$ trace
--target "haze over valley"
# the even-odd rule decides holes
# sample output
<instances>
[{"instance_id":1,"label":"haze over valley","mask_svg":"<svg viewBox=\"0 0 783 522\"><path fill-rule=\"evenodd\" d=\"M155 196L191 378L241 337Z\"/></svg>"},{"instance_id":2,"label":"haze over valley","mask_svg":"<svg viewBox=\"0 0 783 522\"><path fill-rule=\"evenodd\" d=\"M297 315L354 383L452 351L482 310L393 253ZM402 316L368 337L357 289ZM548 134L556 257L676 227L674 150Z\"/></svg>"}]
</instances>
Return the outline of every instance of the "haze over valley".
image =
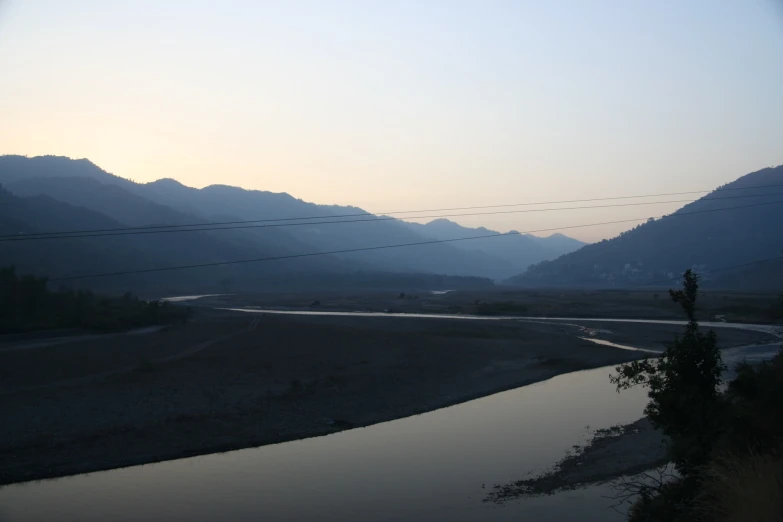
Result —
<instances>
[{"instance_id":1,"label":"haze over valley","mask_svg":"<svg viewBox=\"0 0 783 522\"><path fill-rule=\"evenodd\" d=\"M760 291L771 280L780 281L779 262L763 268L769 273L760 277L755 267L746 275L739 269L722 272L723 268L777 257L783 243L783 229L767 225L781 221L783 166L749 173L661 219L652 218L611 239L589 245L558 232L546 236L464 227L444 216L426 221L417 212L402 216L376 216L359 208L309 203L288 195L214 184L198 190L168 178L142 185L108 173L89 161L49 156L39 157L1 156L0 182L5 203L0 211L0 225L5 241L0 263L56 279L101 274L108 265L118 272L203 264L218 265L170 272L129 274L107 279L85 279L82 285L119 290L146 291L151 288L176 293L357 288L474 288L507 285L518 287L594 287L621 288L643 284L665 284L686 268L700 268L709 286ZM232 262L271 257L285 259L237 264ZM48 239L35 240L35 234L50 234ZM461 214L449 209L433 215Z\"/></svg>"},{"instance_id":2,"label":"haze over valley","mask_svg":"<svg viewBox=\"0 0 783 522\"><path fill-rule=\"evenodd\" d=\"M459 522L555 521L560 522L780 522L783 517L783 9L778 0L659 2L396 1L330 0L200 2L0 0L0 419L0 522L238 521Z\"/></svg>"},{"instance_id":3,"label":"haze over valley","mask_svg":"<svg viewBox=\"0 0 783 522\"><path fill-rule=\"evenodd\" d=\"M202 226L200 232L155 233L121 237L80 238L7 242L2 263L16 262L20 269L60 277L87 275L109 262L120 270L283 256L491 235L493 231L463 227L442 218L423 226L399 220L375 216L359 208L308 203L287 194L256 191L222 185L194 189L169 178L141 185L108 173L86 160L72 160L67 158L0 156L0 180L8 203L1 209L3 234L22 236L40 233L219 223L235 224ZM429 279L432 287L486 286L524 271L527 266L578 249L583 243L559 234L548 237L525 235L330 255L235 267L229 266L195 270L194 274L176 273L132 278L132 286L165 284L172 290L203 292L239 288L248 290L359 287L392 287L411 284L404 274L461 276L467 279ZM71 251L70 257L39 255L45 248ZM337 221L335 224L314 225L308 223ZM87 284L105 284L99 278ZM230 230L203 231L211 227ZM116 279L106 283L117 286Z\"/></svg>"}]
</instances>

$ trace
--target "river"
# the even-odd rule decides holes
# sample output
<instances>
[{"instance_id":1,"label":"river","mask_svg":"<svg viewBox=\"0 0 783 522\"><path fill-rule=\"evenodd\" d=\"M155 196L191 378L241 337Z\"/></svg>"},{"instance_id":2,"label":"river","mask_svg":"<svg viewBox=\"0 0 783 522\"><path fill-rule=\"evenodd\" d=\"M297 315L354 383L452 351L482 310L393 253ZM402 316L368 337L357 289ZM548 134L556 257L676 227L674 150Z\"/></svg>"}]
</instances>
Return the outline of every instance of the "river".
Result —
<instances>
[{"instance_id":1,"label":"river","mask_svg":"<svg viewBox=\"0 0 783 522\"><path fill-rule=\"evenodd\" d=\"M430 318L440 319L496 321L505 320L563 322L631 323L636 323L670 325L686 325L686 321L678 320L634 319L611 318L550 317L530 316L508 316L502 315L492 316L461 314L392 313L384 312L344 311L284 310L253 308L218 308L224 310L247 313L279 314L286 315L333 316L366 317ZM707 328L727 328L742 329L763 332L783 337L783 326L777 325L741 323L700 321L700 326Z\"/></svg>"},{"instance_id":2,"label":"river","mask_svg":"<svg viewBox=\"0 0 783 522\"><path fill-rule=\"evenodd\" d=\"M268 520L297 522L312 521L497 521L542 520L611 522L626 519L623 515L610 509L612 489L605 485L543 497L518 500L500 506L482 501L493 485L508 483L549 467L574 445L584 443L595 429L637 421L647 400L643 389L634 389L618 394L608 380L611 367L560 375L549 380L420 415L325 436L243 450L42 481L6 486L0 490L0 522L28 522L44 520L99 522L154 520L201 522L217 520L248 521ZM746 357L762 360L776 350L767 346L726 351L730 363Z\"/></svg>"},{"instance_id":3,"label":"river","mask_svg":"<svg viewBox=\"0 0 783 522\"><path fill-rule=\"evenodd\" d=\"M612 503L601 496L609 491L605 488L593 488L547 497L517 501L502 506L481 502L493 484L522 479L528 472L548 467L573 445L583 443L592 430L638 419L646 399L642 389L618 394L608 382L609 368L560 375L550 380L416 416L329 435L263 447L76 476L8 486L0 489L0 522L53 520L86 522L156 520L179 521L250 520L301 521L324 520L344 521L475 520L561 520L598 521L623 520L622 516L606 508Z\"/></svg>"}]
</instances>

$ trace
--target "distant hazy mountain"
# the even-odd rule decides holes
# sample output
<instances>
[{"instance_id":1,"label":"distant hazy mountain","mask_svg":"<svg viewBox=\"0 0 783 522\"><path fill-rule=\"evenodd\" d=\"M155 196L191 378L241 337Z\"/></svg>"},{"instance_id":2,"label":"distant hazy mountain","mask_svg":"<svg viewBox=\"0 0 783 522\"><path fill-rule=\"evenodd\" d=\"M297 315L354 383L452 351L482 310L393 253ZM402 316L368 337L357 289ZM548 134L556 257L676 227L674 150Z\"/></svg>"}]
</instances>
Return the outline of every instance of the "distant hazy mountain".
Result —
<instances>
[{"instance_id":1,"label":"distant hazy mountain","mask_svg":"<svg viewBox=\"0 0 783 522\"><path fill-rule=\"evenodd\" d=\"M58 177L72 178L77 177L88 177L104 183L117 184L128 187L134 185L132 181L113 175L101 169L87 159L72 159L60 156L45 156L29 157L17 155L1 155L0 160L0 178L4 184L35 177L49 178Z\"/></svg>"},{"instance_id":2,"label":"distant hazy mountain","mask_svg":"<svg viewBox=\"0 0 783 522\"><path fill-rule=\"evenodd\" d=\"M296 220L296 226L279 227L279 218L321 217L365 213L360 209L345 207L324 207L299 200L288 195L216 185L197 190L169 179L141 185L110 174L88 161L49 156L43 157L0 156L0 180L17 198L20 208L43 196L51 203L66 203L71 210L91 210L92 219L70 220L51 219L46 205L26 214L28 220L5 215L7 230L30 232L69 230L85 230L152 225L176 225L219 221L276 220L268 223L248 223L244 229L200 232L149 234L77 240L71 251L85 253L103 245L115 245L125 258L118 262L117 255L100 264L104 271L118 266L139 268L270 257L395 244L427 241L400 222L312 224L307 220ZM452 287L491 285L480 277L505 277L514 266L480 252L465 252L448 245L424 245L414 247L301 258L278 262L252 263L195 270L201 274L188 280L201 286L229 285L258 288L279 288L284 282L320 286L341 285L396 284L407 279L381 273L392 272L462 276L474 279L449 280ZM59 252L62 240L5 243L16 251L0 257L0 262L28 265L40 272L41 264L32 262L36 255L24 256L19 252L27 251L46 256L46 252ZM43 272L55 275L72 275L82 269L74 261ZM146 278L169 282L186 276ZM421 282L427 278L418 277L409 281ZM30 222L30 215L37 215L35 224ZM286 274L300 274L292 281ZM445 280L430 278L435 285ZM23 257L31 263L16 262Z\"/></svg>"},{"instance_id":3,"label":"distant hazy mountain","mask_svg":"<svg viewBox=\"0 0 783 522\"><path fill-rule=\"evenodd\" d=\"M357 289L362 288L401 290L429 288L479 288L491 286L491 280L481 278L422 274L393 273L361 270L356 266L330 256L319 256L277 262L214 266L192 269L88 279L55 284L123 293L129 291L154 296L212 292ZM262 250L271 246L263 241L237 242L225 241L200 232L189 234L160 235L24 241L5 241L0 244L0 266L15 265L20 272L60 277L168 266L265 257L272 255L287 255L285 250ZM127 225L98 212L67 204L46 196L17 197L0 186L0 236L23 237L39 232L119 228Z\"/></svg>"},{"instance_id":4,"label":"distant hazy mountain","mask_svg":"<svg viewBox=\"0 0 783 522\"><path fill-rule=\"evenodd\" d=\"M15 265L21 273L33 273L55 277L66 277L111 271L122 271L160 266L183 260L176 251L178 244L173 242L168 250L158 241L142 244L135 238L118 238L108 237L99 241L79 238L35 241L5 241L0 244L0 266ZM47 196L17 197L0 187L0 235L22 237L32 233L92 229L117 228L125 225L100 213L58 201ZM150 276L130 276L84 281L83 286L121 291L149 289L153 285L163 288L178 288L185 278L195 275L184 272L169 274L166 278ZM209 258L200 252L195 252L195 259L206 262Z\"/></svg>"},{"instance_id":5,"label":"distant hazy mountain","mask_svg":"<svg viewBox=\"0 0 783 522\"><path fill-rule=\"evenodd\" d=\"M348 250L358 248L424 242L429 238L421 236L401 222L392 220L372 222L376 217L357 207L318 205L302 201L284 193L274 193L221 185L214 185L199 189L188 187L173 180L166 179L143 185L143 193L152 200L183 210L201 212L211 220L222 219L230 216L242 220L254 220L311 217L316 219L294 221L295 225L278 228L297 240L320 251ZM337 254L340 258L361 263L384 270L488 277L497 279L504 278L518 271L513 264L479 251L463 251L451 245L436 244L393 249ZM340 223L315 225L309 223L339 220ZM276 226L280 222L268 223Z\"/></svg>"},{"instance_id":6,"label":"distant hazy mountain","mask_svg":"<svg viewBox=\"0 0 783 522\"><path fill-rule=\"evenodd\" d=\"M555 234L548 237L539 237L527 234L503 235L496 238L486 238L463 241L456 241L451 243L454 247L468 251L481 252L489 256L501 259L512 265L516 273L533 264L546 260L554 259L566 253L572 252L582 247L585 243L561 234ZM441 240L499 234L501 233L483 227L477 228L464 227L450 220L441 218L425 224L407 223L409 227L425 237Z\"/></svg>"},{"instance_id":7,"label":"distant hazy mountain","mask_svg":"<svg viewBox=\"0 0 783 522\"><path fill-rule=\"evenodd\" d=\"M722 279L726 286L738 287L737 281L743 281L738 275L732 284L728 284L730 271L711 274L708 271L778 256L783 248L783 166L761 170L747 175L686 206L669 216L643 224L610 240L586 246L577 251L548 262L543 262L508 280L510 284L526 286L596 286L619 287L646 283L680 275L686 269L693 268L704 273L703 280L707 285L720 286ZM780 291L779 287L766 286L757 280L752 283L754 289ZM778 184L779 188L751 188ZM745 276L744 280L750 286L754 278ZM692 215L687 213L709 211Z\"/></svg>"},{"instance_id":8,"label":"distant hazy mountain","mask_svg":"<svg viewBox=\"0 0 783 522\"><path fill-rule=\"evenodd\" d=\"M27 177L14 181L4 180L4 186L18 196L33 196L43 194L76 206L82 206L102 213L130 226L138 226L160 224L184 224L196 222L197 218L156 203L127 190L120 185L102 183L94 178L84 177Z\"/></svg>"},{"instance_id":9,"label":"distant hazy mountain","mask_svg":"<svg viewBox=\"0 0 783 522\"><path fill-rule=\"evenodd\" d=\"M543 237L527 234L527 236L535 240L559 256L568 253L572 252L588 244L560 233L555 233L551 235Z\"/></svg>"},{"instance_id":10,"label":"distant hazy mountain","mask_svg":"<svg viewBox=\"0 0 783 522\"><path fill-rule=\"evenodd\" d=\"M89 177L40 177L19 179L4 186L18 196L30 196L45 195L62 202L96 211L127 227L194 224L208 222L207 216L186 213L152 201L131 191L143 192L143 185L127 184L108 184ZM183 252L206 249L211 252L220 254L226 259L261 257L262 252L268 256L310 252L312 248L297 241L280 229L271 228L212 232L199 232L151 234L131 236L142 247L146 245L167 250L175 247ZM333 258L327 257L321 260L306 259L294 261L294 265L304 269L349 270L363 268L358 265L343 265ZM4 174L0 157L0 182ZM237 219L227 215L227 220Z\"/></svg>"},{"instance_id":11,"label":"distant hazy mountain","mask_svg":"<svg viewBox=\"0 0 783 522\"><path fill-rule=\"evenodd\" d=\"M0 236L19 236L40 230L52 231L78 229L85 227L111 228L122 225L99 213L66 204L45 196L26 198L18 198L0 186ZM41 242L0 242L0 266L14 264L23 268L34 269L42 273L56 273L66 275L73 275L72 269L81 265L87 270L101 270L111 261L115 260L111 244L100 247L83 243L75 239L52 241L48 246ZM130 250L121 251L122 254L130 258Z\"/></svg>"},{"instance_id":12,"label":"distant hazy mountain","mask_svg":"<svg viewBox=\"0 0 783 522\"><path fill-rule=\"evenodd\" d=\"M216 233L195 232L182 234L158 234L109 237L21 241L5 241L0 244L0 266L15 264L21 273L30 272L57 277L67 277L98 273L258 258L292 254L298 251L284 249L277 244L258 241L253 242L232 240L231 236L216 237ZM290 260L286 263L270 262L262 266L253 264L230 265L148 274L85 280L75 284L92 287L126 291L177 290L225 291L234 284L257 288L276 283L289 275L307 272L318 272L327 277L329 273L341 273L358 267L346 268L344 263L327 255L318 260L307 258ZM45 195L18 197L0 187L0 235L13 235L20 238L38 232L111 229L130 226L128 222L121 222L105 214L83 207L72 205Z\"/></svg>"},{"instance_id":13,"label":"distant hazy mountain","mask_svg":"<svg viewBox=\"0 0 783 522\"><path fill-rule=\"evenodd\" d=\"M168 178L145 184L138 184L105 172L88 161L49 156L30 158L3 155L0 159L0 181L15 193L23 195L45 194L69 203L100 211L122 222L132 224L178 224L196 222L229 221L314 217L316 221L345 221L345 218L329 217L350 214L367 214L361 209L353 207L322 206L302 201L287 194L245 189L222 185L214 185L199 189L188 187ZM316 225L307 220L297 220L293 226L281 227L279 221L255 224L264 227L239 231L209 233L213 236L260 243L298 251L330 251L424 242L428 239L401 222L393 221L370 222L375 216L360 216L361 222ZM501 279L518 272L520 268L516 264L479 250L460 249L448 244L436 244L338 254L334 257L345 263L345 270L356 269L486 277Z\"/></svg>"}]
</instances>

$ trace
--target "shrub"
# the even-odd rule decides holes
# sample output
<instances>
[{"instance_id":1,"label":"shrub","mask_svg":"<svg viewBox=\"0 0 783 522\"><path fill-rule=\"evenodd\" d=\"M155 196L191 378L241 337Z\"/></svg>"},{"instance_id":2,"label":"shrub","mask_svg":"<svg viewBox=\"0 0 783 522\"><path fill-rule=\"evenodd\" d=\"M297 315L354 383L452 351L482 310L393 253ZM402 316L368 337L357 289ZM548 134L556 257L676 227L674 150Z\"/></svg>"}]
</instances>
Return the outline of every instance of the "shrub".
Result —
<instances>
[{"instance_id":1,"label":"shrub","mask_svg":"<svg viewBox=\"0 0 783 522\"><path fill-rule=\"evenodd\" d=\"M680 474L686 476L708 461L712 445L716 438L723 403L718 388L721 383L721 374L724 368L714 332L702 333L695 318L695 307L698 294L698 276L689 270L684 273L683 288L677 291L670 290L671 299L681 306L688 319L685 333L669 344L660 358L633 362L616 367L619 374L610 378L620 391L638 385L648 386L650 400L644 412L656 426L670 439L670 456Z\"/></svg>"},{"instance_id":2,"label":"shrub","mask_svg":"<svg viewBox=\"0 0 783 522\"><path fill-rule=\"evenodd\" d=\"M689 271L684 274L683 290L670 291L672 299L681 305L689 320L684 336L675 339L660 358L617 366L618 375L611 377L620 390L640 384L648 385L650 401L645 411L653 423L670 438L669 456L682 477L655 489L639 487L638 497L629 514L630 521L693 521L726 522L745 521L768 522L783 520L783 484L783 353L755 367L745 363L738 366L736 378L730 382L725 392L720 391L720 374L723 368L714 333L702 334L694 318L699 279Z\"/></svg>"},{"instance_id":3,"label":"shrub","mask_svg":"<svg viewBox=\"0 0 783 522\"><path fill-rule=\"evenodd\" d=\"M695 503L695 518L719 522L774 522L783 520L783 459L779 450L776 455L772 456L753 452L720 458L705 470L702 490Z\"/></svg>"}]
</instances>

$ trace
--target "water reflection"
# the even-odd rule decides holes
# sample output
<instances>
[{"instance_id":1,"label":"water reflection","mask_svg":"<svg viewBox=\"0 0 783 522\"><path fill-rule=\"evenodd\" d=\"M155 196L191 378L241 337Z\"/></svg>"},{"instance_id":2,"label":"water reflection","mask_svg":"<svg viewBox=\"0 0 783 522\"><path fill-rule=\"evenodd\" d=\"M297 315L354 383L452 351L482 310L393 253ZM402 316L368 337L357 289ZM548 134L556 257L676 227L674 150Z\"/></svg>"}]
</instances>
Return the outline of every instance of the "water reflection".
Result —
<instances>
[{"instance_id":1,"label":"water reflection","mask_svg":"<svg viewBox=\"0 0 783 522\"><path fill-rule=\"evenodd\" d=\"M358 521L439 520L467 521L484 520L623 520L621 515L605 510L612 502L602 497L595 488L538 499L525 499L501 507L481 502L489 487L521 478L528 472L547 467L560 458L568 447L584 441L588 430L639 419L646 398L642 389L618 394L607 380L611 370L606 368L558 376L548 381L417 416L327 436L245 450L1 488L0 501L8 519L15 522L52 519L63 521L103 521L148 520L193 521L232 520L242 521L273 520L299 521L322 520Z\"/></svg>"},{"instance_id":2,"label":"water reflection","mask_svg":"<svg viewBox=\"0 0 783 522\"><path fill-rule=\"evenodd\" d=\"M588 337L580 337L580 339L600 345L613 347L625 350L645 352L653 354L660 354L660 351L633 347L631 346L614 343L610 341Z\"/></svg>"},{"instance_id":3,"label":"water reflection","mask_svg":"<svg viewBox=\"0 0 783 522\"><path fill-rule=\"evenodd\" d=\"M234 520L238 521L281 520L294 522L315 520L370 521L448 520L453 521L557 520L582 522L624 520L624 516L609 509L611 489L602 486L545 497L515 501L501 507L481 502L492 485L509 483L553 464L573 445L583 443L592 430L639 419L647 399L643 389L633 389L618 395L607 379L613 369L605 368L563 375L544 382L416 416L326 436L258 448L0 488L0 510L4 521L23 522L45 520L98 522L148 520L191 521ZM724 351L724 357L730 368L743 359L756 361L770 357L779 345L741 347ZM320 315L385 315L324 312L281 312ZM462 319L491 320L496 318L453 316ZM676 320L657 323L680 324Z\"/></svg>"},{"instance_id":4,"label":"water reflection","mask_svg":"<svg viewBox=\"0 0 783 522\"><path fill-rule=\"evenodd\" d=\"M193 295L183 296L165 297L160 299L160 301L169 302L183 302L196 300L208 297L223 296L231 294L206 294L202 295Z\"/></svg>"},{"instance_id":5,"label":"water reflection","mask_svg":"<svg viewBox=\"0 0 783 522\"><path fill-rule=\"evenodd\" d=\"M658 324L663 325L687 325L686 321L676 320L636 319L560 317L514 316L484 316L467 314L403 313L371 312L321 311L299 310L280 310L243 307L239 308L216 308L222 310L250 313L321 316L381 317L416 318L451 319L495 321L504 320L518 320L536 322L542 321L553 322L569 321L573 322L630 323ZM783 337L783 327L776 325L720 322L699 322L703 328L731 328L762 332Z\"/></svg>"}]
</instances>

